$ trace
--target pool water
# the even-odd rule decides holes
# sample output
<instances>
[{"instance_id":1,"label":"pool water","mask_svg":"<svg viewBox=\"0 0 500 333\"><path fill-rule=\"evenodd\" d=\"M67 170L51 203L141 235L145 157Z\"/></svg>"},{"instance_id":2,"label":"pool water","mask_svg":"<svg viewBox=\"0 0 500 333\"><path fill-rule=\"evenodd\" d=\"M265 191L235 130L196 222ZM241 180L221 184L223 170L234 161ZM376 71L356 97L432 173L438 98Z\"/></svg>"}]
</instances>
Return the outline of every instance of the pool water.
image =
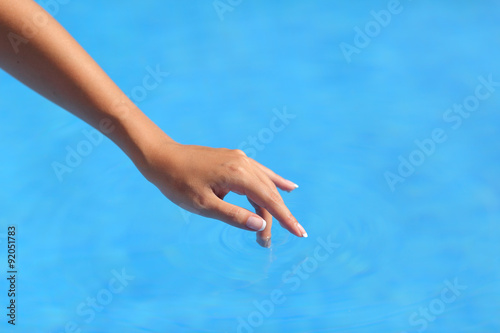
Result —
<instances>
[{"instance_id":1,"label":"pool water","mask_svg":"<svg viewBox=\"0 0 500 333\"><path fill-rule=\"evenodd\" d=\"M500 8L495 1L359 1L355 3L324 1L95 1L40 1L65 26L128 95L170 136L180 143L244 149L252 157L300 185L298 190L283 195L288 206L308 231L308 239L295 238L274 224L272 248L264 250L255 243L255 234L182 211L145 180L118 148L95 133L88 125L41 98L5 74L0 72L0 235L2 332L301 332L500 332L500 146L500 65ZM8 324L7 227L16 225L17 265L16 327ZM142 81L152 71L160 71L155 89L147 89ZM250 208L243 197L228 195L227 200ZM65 164L71 171L58 175L53 163ZM80 156L67 163L68 153Z\"/></svg>"}]
</instances>

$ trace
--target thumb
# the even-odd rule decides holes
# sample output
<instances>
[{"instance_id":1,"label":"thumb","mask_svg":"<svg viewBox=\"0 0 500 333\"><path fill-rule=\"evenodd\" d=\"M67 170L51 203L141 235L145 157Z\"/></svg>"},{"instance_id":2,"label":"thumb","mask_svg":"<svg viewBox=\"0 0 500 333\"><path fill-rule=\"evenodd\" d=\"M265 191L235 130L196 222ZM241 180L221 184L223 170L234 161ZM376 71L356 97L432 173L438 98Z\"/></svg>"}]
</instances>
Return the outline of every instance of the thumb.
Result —
<instances>
[{"instance_id":1,"label":"thumb","mask_svg":"<svg viewBox=\"0 0 500 333\"><path fill-rule=\"evenodd\" d=\"M256 231L261 231L265 229L266 225L266 221L259 216L245 209L227 202L226 202L215 196L214 200L211 205L210 217L216 219L220 220L231 225L245 230Z\"/></svg>"}]
</instances>

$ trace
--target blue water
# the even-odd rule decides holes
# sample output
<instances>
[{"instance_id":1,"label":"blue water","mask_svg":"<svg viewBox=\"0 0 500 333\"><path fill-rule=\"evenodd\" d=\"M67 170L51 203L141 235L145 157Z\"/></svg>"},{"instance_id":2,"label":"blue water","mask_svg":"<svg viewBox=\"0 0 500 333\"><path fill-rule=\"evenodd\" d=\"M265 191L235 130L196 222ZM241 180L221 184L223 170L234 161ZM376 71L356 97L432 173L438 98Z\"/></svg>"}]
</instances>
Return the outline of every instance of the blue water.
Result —
<instances>
[{"instance_id":1,"label":"blue water","mask_svg":"<svg viewBox=\"0 0 500 333\"><path fill-rule=\"evenodd\" d=\"M181 143L244 149L248 154L301 186L295 193L283 194L287 205L309 232L307 240L293 237L274 224L272 249L264 249L255 244L254 234L182 211L143 178L123 153L107 139L91 147L93 151L59 180L51 164L65 161L68 146L74 150L87 138L81 133L90 127L27 89L1 71L0 76L0 245L2 332L323 332L500 332L500 149L500 86L485 87L480 80L500 81L500 8L495 1L401 1L385 26L373 24L370 11L388 10L388 1L335 2L331 1L241 1L219 16L211 1L73 1L48 8L134 101L173 138ZM7 325L6 237L8 225L17 225L17 326ZM149 67L170 73L148 92L140 87ZM356 29L371 28L371 37L359 37L357 50L346 59L340 45L355 45ZM277 112L291 114L279 131L269 130ZM471 103L462 115L447 110L465 102ZM250 208L243 198L229 194L228 200ZM386 181L387 172L399 178L392 186ZM249 135L258 138L258 149L249 145ZM472 97L478 88L482 100Z\"/></svg>"}]
</instances>

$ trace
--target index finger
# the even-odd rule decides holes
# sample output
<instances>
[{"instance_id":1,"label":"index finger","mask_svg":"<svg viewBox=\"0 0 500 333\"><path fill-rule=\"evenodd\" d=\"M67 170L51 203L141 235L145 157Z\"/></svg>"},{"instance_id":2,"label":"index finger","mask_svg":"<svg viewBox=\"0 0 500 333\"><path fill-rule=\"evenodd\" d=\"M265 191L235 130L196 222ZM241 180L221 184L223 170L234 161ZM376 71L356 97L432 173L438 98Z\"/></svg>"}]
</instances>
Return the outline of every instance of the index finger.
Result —
<instances>
[{"instance_id":1,"label":"index finger","mask_svg":"<svg viewBox=\"0 0 500 333\"><path fill-rule=\"evenodd\" d=\"M266 184L257 177L256 181L251 182L246 184L245 189L245 195L259 206L265 209L279 221L280 225L296 236L301 237L307 237L307 234L304 228L300 225L296 219L288 209L274 184Z\"/></svg>"}]
</instances>

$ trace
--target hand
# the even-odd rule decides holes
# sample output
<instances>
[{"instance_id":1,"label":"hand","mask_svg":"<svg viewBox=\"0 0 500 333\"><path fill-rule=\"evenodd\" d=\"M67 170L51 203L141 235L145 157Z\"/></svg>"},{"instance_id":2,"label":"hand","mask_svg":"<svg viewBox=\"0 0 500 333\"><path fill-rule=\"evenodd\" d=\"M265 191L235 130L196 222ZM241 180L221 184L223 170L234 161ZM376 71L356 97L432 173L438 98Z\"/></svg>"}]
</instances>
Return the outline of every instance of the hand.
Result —
<instances>
[{"instance_id":1,"label":"hand","mask_svg":"<svg viewBox=\"0 0 500 333\"><path fill-rule=\"evenodd\" d=\"M264 246L270 246L272 215L276 218L283 227L299 237L307 237L304 228L297 222L284 203L276 187L286 191L293 191L297 186L277 175L238 150L216 149L197 146L186 146L175 143L139 109L119 88L59 23L34 1L26 0L0 1L0 36L16 35L21 42L13 48L10 38L0 38L0 67L36 91L82 119L97 129L102 129L103 120L111 122L104 133L119 146L134 162L142 173L164 193L173 202L194 213L221 220L239 228L256 231L259 243ZM231 191L246 195L256 210L256 214L223 201L226 194ZM46 20L45 27L33 35L26 28L26 21L39 16Z\"/></svg>"},{"instance_id":2,"label":"hand","mask_svg":"<svg viewBox=\"0 0 500 333\"><path fill-rule=\"evenodd\" d=\"M264 247L270 247L272 217L274 216L285 229L299 237L307 237L305 230L297 221L285 205L282 198L278 192L277 187L289 192L299 187L290 181L283 178L254 160L246 156L241 150L219 149L200 146L186 145L170 142L164 142L149 148L146 157L147 162L139 168L146 178L156 185L166 197L179 206L191 212L207 217L217 219L244 230L257 231L257 242ZM246 196L255 209L256 214L222 200L230 191Z\"/></svg>"}]
</instances>

